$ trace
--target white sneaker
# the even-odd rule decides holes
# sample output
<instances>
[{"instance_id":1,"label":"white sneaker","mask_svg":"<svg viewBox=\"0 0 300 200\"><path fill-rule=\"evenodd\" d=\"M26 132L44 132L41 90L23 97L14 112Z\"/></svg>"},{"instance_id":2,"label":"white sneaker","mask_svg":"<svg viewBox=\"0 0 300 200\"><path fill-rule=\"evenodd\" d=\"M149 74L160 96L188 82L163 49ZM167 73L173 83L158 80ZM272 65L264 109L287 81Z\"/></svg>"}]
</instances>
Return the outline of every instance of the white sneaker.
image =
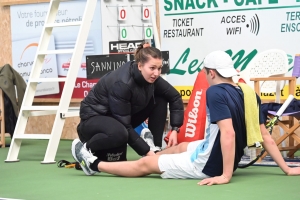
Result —
<instances>
[{"instance_id":1,"label":"white sneaker","mask_svg":"<svg viewBox=\"0 0 300 200\"><path fill-rule=\"evenodd\" d=\"M150 150L155 152L157 151L161 151L161 148L157 146L155 146L153 140L153 136L151 132L148 128L144 128L141 132L141 133L140 137L150 146Z\"/></svg>"},{"instance_id":2,"label":"white sneaker","mask_svg":"<svg viewBox=\"0 0 300 200\"><path fill-rule=\"evenodd\" d=\"M90 151L89 152L83 144L79 139L75 139L72 143L72 154L74 159L78 162L85 173L87 175L93 175L98 172L91 170L90 168L90 164L94 162L97 158L98 157L94 156Z\"/></svg>"}]
</instances>

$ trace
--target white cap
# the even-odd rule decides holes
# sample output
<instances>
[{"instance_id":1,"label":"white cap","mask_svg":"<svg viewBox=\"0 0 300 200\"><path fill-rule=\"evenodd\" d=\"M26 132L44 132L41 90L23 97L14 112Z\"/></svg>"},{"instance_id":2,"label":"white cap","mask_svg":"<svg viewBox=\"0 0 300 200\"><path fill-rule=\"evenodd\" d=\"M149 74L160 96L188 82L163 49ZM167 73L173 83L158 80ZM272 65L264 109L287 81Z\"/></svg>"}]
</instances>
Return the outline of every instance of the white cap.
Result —
<instances>
[{"instance_id":1,"label":"white cap","mask_svg":"<svg viewBox=\"0 0 300 200\"><path fill-rule=\"evenodd\" d=\"M223 51L217 50L219 51L214 51L208 54L205 58L203 63L204 65L204 67L211 69L216 69L219 74L226 78L236 76L238 75L238 73L235 68L234 68L232 59L231 58L228 54Z\"/></svg>"}]
</instances>

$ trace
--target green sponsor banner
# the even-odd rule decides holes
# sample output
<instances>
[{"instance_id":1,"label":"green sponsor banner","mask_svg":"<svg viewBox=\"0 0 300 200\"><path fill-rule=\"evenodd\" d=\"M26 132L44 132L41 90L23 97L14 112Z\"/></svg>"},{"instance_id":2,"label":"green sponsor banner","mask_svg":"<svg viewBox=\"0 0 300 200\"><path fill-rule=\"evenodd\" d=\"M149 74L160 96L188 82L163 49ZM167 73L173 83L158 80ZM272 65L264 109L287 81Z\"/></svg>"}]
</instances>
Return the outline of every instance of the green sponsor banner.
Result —
<instances>
[{"instance_id":1,"label":"green sponsor banner","mask_svg":"<svg viewBox=\"0 0 300 200\"><path fill-rule=\"evenodd\" d=\"M180 87L188 87L193 86L197 74L203 67L202 61L207 54L216 50L222 50L227 52L233 59L235 68L240 71L246 70L249 64L259 53L271 49L279 49L285 51L288 57L288 65L289 70L285 76L291 76L294 62L295 55L300 53L300 4L299 0L165 0L160 2L160 30L161 46L162 50L169 51L170 55L170 72L166 78L172 85Z\"/></svg>"}]
</instances>

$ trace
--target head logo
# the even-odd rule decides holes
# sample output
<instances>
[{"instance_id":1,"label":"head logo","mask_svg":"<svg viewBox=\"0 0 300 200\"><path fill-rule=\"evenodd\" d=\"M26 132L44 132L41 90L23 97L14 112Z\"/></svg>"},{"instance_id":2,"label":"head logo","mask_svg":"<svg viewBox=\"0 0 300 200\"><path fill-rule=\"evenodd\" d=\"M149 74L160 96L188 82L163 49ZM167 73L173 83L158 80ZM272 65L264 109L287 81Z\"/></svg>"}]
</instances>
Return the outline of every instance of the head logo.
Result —
<instances>
[{"instance_id":1,"label":"head logo","mask_svg":"<svg viewBox=\"0 0 300 200\"><path fill-rule=\"evenodd\" d=\"M245 26L248 28L250 27L250 32L256 35L258 35L260 27L260 24L259 19L256 13L251 19L250 21L250 25L248 24Z\"/></svg>"}]
</instances>

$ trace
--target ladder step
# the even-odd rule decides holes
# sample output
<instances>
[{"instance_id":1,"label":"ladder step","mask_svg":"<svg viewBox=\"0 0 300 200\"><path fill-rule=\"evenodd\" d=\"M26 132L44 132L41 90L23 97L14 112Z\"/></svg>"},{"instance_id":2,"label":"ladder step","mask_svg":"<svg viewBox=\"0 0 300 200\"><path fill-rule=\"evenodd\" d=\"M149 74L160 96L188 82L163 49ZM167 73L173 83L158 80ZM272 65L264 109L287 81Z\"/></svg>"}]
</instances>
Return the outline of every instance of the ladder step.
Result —
<instances>
[{"instance_id":1,"label":"ladder step","mask_svg":"<svg viewBox=\"0 0 300 200\"><path fill-rule=\"evenodd\" d=\"M47 110L49 111L53 111L58 110L58 106L23 106L20 108L24 111L34 111L38 110L47 111Z\"/></svg>"},{"instance_id":2,"label":"ladder step","mask_svg":"<svg viewBox=\"0 0 300 200\"><path fill-rule=\"evenodd\" d=\"M44 110L42 111L25 111L27 112L22 114L26 117L38 116L53 115L57 113L57 111L55 110Z\"/></svg>"},{"instance_id":3,"label":"ladder step","mask_svg":"<svg viewBox=\"0 0 300 200\"><path fill-rule=\"evenodd\" d=\"M46 28L58 27L62 27L75 26L79 26L83 23L80 21L75 21L77 22L73 22L57 23L50 23L45 25Z\"/></svg>"},{"instance_id":4,"label":"ladder step","mask_svg":"<svg viewBox=\"0 0 300 200\"><path fill-rule=\"evenodd\" d=\"M52 50L42 51L38 52L38 55L42 55L57 54L72 54L74 51L74 49L62 49L58 50Z\"/></svg>"},{"instance_id":5,"label":"ladder step","mask_svg":"<svg viewBox=\"0 0 300 200\"><path fill-rule=\"evenodd\" d=\"M61 113L61 115L60 115L62 119L64 119L68 117L78 117L79 115L79 108L78 111L67 112L65 113Z\"/></svg>"},{"instance_id":6,"label":"ladder step","mask_svg":"<svg viewBox=\"0 0 300 200\"><path fill-rule=\"evenodd\" d=\"M33 78L28 81L32 83L49 82L64 82L68 79L64 78Z\"/></svg>"},{"instance_id":7,"label":"ladder step","mask_svg":"<svg viewBox=\"0 0 300 200\"><path fill-rule=\"evenodd\" d=\"M14 139L50 139L51 134L15 134L13 135Z\"/></svg>"}]
</instances>

